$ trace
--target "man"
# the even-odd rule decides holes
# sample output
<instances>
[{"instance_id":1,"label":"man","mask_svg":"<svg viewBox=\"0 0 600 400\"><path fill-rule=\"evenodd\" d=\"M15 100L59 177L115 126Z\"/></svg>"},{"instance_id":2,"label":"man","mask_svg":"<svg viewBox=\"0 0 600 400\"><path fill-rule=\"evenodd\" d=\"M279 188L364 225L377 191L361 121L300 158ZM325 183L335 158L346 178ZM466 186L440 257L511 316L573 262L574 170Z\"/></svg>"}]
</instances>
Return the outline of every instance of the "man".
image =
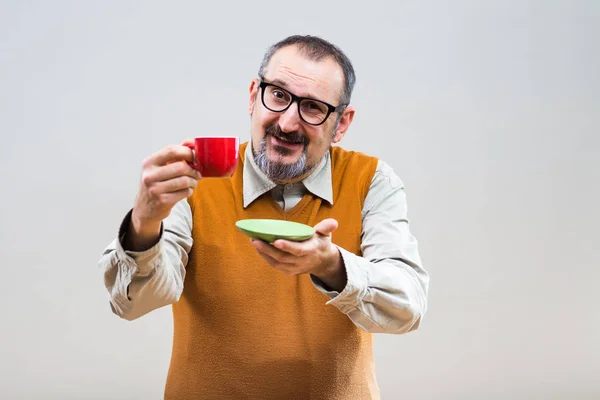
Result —
<instances>
[{"instance_id":1,"label":"man","mask_svg":"<svg viewBox=\"0 0 600 400\"><path fill-rule=\"evenodd\" d=\"M204 179L186 163L194 158L188 144L165 147L144 161L139 192L134 205L122 223L117 239L106 248L101 260L113 312L130 321L160 307L172 304L174 323L173 352L165 390L166 399L379 399L370 334L380 332L403 334L417 328L427 308L428 275L421 266L416 241L409 230L403 184L387 164L375 158L335 146L345 135L356 112L349 103L355 79L352 65L343 52L325 40L310 36L292 36L272 46L266 53L257 78L250 83L251 142L240 145L240 161L232 178ZM248 218L284 219L313 225L317 234L301 243L278 240L271 244L249 239L236 229L235 221Z\"/></svg>"}]
</instances>

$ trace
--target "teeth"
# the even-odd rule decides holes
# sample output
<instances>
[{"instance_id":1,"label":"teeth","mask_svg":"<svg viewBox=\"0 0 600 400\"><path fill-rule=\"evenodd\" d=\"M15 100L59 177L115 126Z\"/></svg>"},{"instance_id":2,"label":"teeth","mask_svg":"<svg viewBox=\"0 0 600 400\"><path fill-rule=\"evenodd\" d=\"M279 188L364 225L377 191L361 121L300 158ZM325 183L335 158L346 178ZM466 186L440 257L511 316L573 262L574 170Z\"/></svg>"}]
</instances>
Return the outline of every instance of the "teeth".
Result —
<instances>
[{"instance_id":1,"label":"teeth","mask_svg":"<svg viewBox=\"0 0 600 400\"><path fill-rule=\"evenodd\" d=\"M277 139L286 143L294 144L298 144L300 142L295 142L287 139L281 138L283 137L276 136Z\"/></svg>"}]
</instances>

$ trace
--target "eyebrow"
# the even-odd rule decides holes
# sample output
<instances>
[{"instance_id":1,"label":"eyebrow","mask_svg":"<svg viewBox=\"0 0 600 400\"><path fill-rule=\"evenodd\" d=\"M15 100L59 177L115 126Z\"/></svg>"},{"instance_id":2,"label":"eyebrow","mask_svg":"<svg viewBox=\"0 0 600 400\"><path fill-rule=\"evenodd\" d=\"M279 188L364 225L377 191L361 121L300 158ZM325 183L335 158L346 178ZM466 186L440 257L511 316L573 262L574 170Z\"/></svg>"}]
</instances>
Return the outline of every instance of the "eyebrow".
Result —
<instances>
[{"instance_id":1,"label":"eyebrow","mask_svg":"<svg viewBox=\"0 0 600 400\"><path fill-rule=\"evenodd\" d=\"M282 87L287 89L288 88L286 83L283 81L279 79L274 79L271 83Z\"/></svg>"},{"instance_id":2,"label":"eyebrow","mask_svg":"<svg viewBox=\"0 0 600 400\"><path fill-rule=\"evenodd\" d=\"M279 79L275 79L272 81L269 82L280 87L281 87L287 90L289 90L289 88L285 82ZM301 97L308 98L313 100L322 101L317 97L311 94L307 95L309 96L298 96Z\"/></svg>"}]
</instances>

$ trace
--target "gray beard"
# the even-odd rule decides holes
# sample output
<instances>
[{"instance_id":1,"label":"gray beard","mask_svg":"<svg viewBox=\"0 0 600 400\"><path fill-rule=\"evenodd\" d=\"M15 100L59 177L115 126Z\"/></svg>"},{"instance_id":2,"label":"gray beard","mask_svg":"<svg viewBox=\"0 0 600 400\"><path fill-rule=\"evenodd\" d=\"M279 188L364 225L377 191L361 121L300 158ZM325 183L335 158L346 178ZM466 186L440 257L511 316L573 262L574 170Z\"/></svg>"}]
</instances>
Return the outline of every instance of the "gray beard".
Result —
<instances>
[{"instance_id":1,"label":"gray beard","mask_svg":"<svg viewBox=\"0 0 600 400\"><path fill-rule=\"evenodd\" d=\"M261 141L257 152L253 153L255 162L261 171L272 181L277 184L288 181L291 181L303 176L312 169L312 166L308 166L306 163L306 153L307 147L305 147L301 157L293 164L285 164L281 162L269 160L266 154L267 136L265 136Z\"/></svg>"}]
</instances>

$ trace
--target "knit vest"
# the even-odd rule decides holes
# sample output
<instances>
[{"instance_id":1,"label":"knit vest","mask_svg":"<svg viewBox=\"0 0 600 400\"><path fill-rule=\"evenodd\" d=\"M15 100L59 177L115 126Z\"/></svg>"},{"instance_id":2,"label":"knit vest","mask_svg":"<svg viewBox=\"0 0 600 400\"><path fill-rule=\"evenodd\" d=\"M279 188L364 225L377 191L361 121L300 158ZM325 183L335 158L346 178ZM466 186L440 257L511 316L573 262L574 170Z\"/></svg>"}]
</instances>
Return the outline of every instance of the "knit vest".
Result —
<instances>
[{"instance_id":1,"label":"knit vest","mask_svg":"<svg viewBox=\"0 0 600 400\"><path fill-rule=\"evenodd\" d=\"M309 193L290 211L285 212L268 192L243 209L243 175L244 153L247 143L240 145L239 164L232 178L202 179L189 201L193 215L193 244L189 257L182 296L173 306L174 332L172 355L165 390L165 400L206 399L210 400L231 399L290 400L323 399L358 400L379 399L379 390L375 376L371 335L357 327L347 316L332 305L325 305L329 298L315 288L308 275L288 276L269 266L260 256L247 237L234 226L237 220L251 218L285 219L313 226L325 218L335 218L340 225L332 235L333 243L360 256L360 240L362 224L361 210L377 165L377 158L335 147L331 147L333 205Z\"/></svg>"}]
</instances>

